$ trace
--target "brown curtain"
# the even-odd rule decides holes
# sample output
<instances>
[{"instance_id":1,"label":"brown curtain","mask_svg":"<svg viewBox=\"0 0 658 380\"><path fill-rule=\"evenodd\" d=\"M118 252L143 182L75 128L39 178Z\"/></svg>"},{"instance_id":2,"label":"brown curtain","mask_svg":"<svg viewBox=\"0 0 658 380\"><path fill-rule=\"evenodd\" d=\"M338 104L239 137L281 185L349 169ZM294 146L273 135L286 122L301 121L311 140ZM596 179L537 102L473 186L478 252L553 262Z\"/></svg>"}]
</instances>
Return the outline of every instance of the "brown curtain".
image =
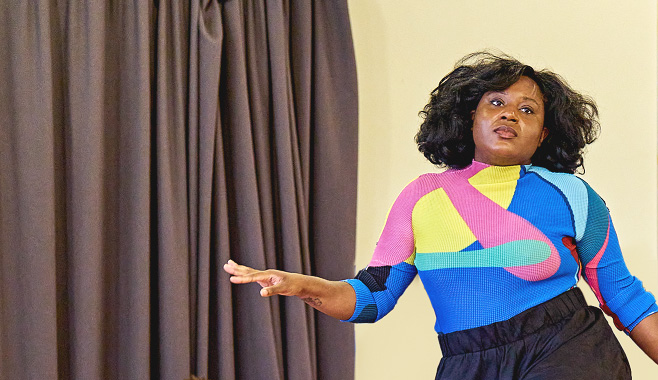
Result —
<instances>
[{"instance_id":1,"label":"brown curtain","mask_svg":"<svg viewBox=\"0 0 658 380\"><path fill-rule=\"evenodd\" d=\"M0 335L0 379L188 379L193 375L210 379L353 379L353 327L318 314L295 298L260 298L257 285L232 286L221 267L229 258L258 268L272 267L337 279L353 276L356 181L356 71L346 1L271 0L249 1L45 1L3 2L0 6Z\"/></svg>"}]
</instances>

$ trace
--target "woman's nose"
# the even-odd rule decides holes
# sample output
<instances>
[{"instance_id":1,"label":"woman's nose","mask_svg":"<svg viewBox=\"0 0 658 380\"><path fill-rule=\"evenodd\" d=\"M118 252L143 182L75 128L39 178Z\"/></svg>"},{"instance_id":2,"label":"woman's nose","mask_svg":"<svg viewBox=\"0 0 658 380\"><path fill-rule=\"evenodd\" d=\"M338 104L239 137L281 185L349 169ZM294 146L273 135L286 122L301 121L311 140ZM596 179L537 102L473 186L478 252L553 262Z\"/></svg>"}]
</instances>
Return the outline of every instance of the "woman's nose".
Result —
<instances>
[{"instance_id":1,"label":"woman's nose","mask_svg":"<svg viewBox=\"0 0 658 380\"><path fill-rule=\"evenodd\" d=\"M501 118L501 119L506 120L513 122L518 122L518 119L516 115L514 110L510 109L511 110L506 110L502 113Z\"/></svg>"}]
</instances>

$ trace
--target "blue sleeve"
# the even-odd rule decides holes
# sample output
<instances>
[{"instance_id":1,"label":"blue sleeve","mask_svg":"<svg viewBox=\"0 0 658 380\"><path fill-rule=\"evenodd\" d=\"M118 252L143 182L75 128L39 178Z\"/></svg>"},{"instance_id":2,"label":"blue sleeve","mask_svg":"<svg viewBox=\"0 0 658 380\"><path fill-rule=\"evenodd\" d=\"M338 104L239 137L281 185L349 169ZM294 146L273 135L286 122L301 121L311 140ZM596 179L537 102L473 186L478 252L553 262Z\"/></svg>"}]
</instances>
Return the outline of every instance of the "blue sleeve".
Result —
<instances>
[{"instance_id":1,"label":"blue sleeve","mask_svg":"<svg viewBox=\"0 0 658 380\"><path fill-rule=\"evenodd\" d=\"M581 239L577 241L577 248L584 270L585 279L594 292L603 310L612 317L617 328L628 333L643 319L649 315L658 312L658 308L654 296L645 290L640 280L631 275L625 264L614 228L607 208L604 202L586 183L587 197L587 209L584 234Z\"/></svg>"},{"instance_id":2,"label":"blue sleeve","mask_svg":"<svg viewBox=\"0 0 658 380\"><path fill-rule=\"evenodd\" d=\"M347 320L348 322L361 323L372 323L382 318L392 310L399 298L409 285L417 273L416 267L405 262L400 263L392 266L371 266L360 271L354 279L345 280L354 288L356 295L356 305L355 310L351 318Z\"/></svg>"}]
</instances>

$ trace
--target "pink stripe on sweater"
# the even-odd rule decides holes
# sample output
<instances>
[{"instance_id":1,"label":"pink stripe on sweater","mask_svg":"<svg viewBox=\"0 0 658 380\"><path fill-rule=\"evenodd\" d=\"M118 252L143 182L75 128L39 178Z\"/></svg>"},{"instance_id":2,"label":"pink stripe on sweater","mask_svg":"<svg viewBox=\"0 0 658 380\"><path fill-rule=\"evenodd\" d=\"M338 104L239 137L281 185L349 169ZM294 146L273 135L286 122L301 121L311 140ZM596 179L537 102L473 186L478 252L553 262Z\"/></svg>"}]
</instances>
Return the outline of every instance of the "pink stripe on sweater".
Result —
<instances>
[{"instance_id":1,"label":"pink stripe on sweater","mask_svg":"<svg viewBox=\"0 0 658 380\"><path fill-rule=\"evenodd\" d=\"M484 248L490 248L514 241L521 240L536 240L546 243L550 248L550 256L540 263L504 268L509 272L522 279L530 281L537 281L545 279L551 276L558 270L560 263L560 254L547 236L525 219L505 209L481 193L466 180L457 184L451 182L444 189L462 218ZM510 252L509 254L523 255L523 252ZM471 174L469 178L476 173Z\"/></svg>"},{"instance_id":2,"label":"pink stripe on sweater","mask_svg":"<svg viewBox=\"0 0 658 380\"><path fill-rule=\"evenodd\" d=\"M598 272L597 274L598 265L607 247L608 242L609 238L610 226L610 222L608 218L608 226L605 239L603 245L594 257L590 262L586 264L585 271L587 276L588 282L590 286L594 292L598 300L601 305L606 305L601 294L599 285L598 280Z\"/></svg>"}]
</instances>

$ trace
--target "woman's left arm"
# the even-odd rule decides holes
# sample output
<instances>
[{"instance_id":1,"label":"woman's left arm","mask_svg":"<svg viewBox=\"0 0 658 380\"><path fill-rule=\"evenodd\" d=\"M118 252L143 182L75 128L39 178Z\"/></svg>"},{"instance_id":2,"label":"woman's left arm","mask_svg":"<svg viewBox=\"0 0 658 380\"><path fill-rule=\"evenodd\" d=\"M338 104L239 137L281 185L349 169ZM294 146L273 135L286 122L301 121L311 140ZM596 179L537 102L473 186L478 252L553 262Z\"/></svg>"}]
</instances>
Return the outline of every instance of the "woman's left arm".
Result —
<instances>
[{"instance_id":1,"label":"woman's left arm","mask_svg":"<svg viewBox=\"0 0 658 380\"><path fill-rule=\"evenodd\" d=\"M654 313L645 318L636 325L630 333L630 336L637 345L652 359L658 364L658 313Z\"/></svg>"},{"instance_id":2,"label":"woman's left arm","mask_svg":"<svg viewBox=\"0 0 658 380\"><path fill-rule=\"evenodd\" d=\"M628 333L634 341L654 362L658 363L658 308L655 297L644 289L640 280L632 276L625 264L617 237L607 207L603 201L587 183L583 181L586 190L587 208L585 219L581 224L586 226L577 243L578 254L583 266L583 273L585 278L595 294L603 310L614 319L617 328Z\"/></svg>"}]
</instances>

